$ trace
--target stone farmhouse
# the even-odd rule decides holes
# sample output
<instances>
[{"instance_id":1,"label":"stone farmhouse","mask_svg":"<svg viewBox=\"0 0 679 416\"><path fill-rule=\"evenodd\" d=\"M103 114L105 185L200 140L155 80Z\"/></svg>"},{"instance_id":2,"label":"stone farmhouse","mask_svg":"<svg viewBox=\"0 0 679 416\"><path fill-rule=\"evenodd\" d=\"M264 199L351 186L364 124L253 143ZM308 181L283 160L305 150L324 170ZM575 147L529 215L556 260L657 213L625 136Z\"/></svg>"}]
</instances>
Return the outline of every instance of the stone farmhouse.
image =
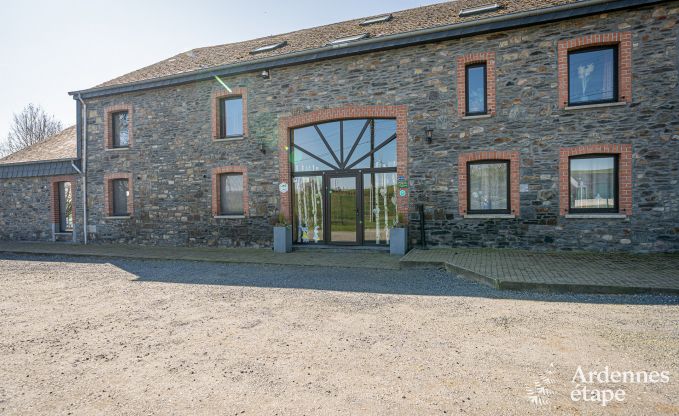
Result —
<instances>
[{"instance_id":1,"label":"stone farmhouse","mask_svg":"<svg viewBox=\"0 0 679 416\"><path fill-rule=\"evenodd\" d=\"M379 15L253 40L191 50L88 89L69 92L75 101L74 125L49 140L0 160L0 239L185 246L272 246L272 224L282 215L292 224L294 244L387 246L394 225L407 223L411 247L421 243L421 226L429 246L520 248L524 249L660 252L679 251L679 1L629 0L459 0Z\"/></svg>"}]
</instances>

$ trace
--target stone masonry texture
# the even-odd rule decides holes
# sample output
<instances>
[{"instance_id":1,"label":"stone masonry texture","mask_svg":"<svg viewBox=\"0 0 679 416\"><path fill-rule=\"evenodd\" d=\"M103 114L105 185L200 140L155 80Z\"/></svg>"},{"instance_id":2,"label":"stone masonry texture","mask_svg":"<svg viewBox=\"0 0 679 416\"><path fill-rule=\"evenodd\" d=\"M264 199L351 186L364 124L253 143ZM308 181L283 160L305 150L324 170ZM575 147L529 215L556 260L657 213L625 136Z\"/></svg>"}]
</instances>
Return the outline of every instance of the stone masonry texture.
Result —
<instances>
[{"instance_id":1,"label":"stone masonry texture","mask_svg":"<svg viewBox=\"0 0 679 416\"><path fill-rule=\"evenodd\" d=\"M54 205L56 201L55 188L55 183L59 181L71 181L74 191L74 231L76 235L76 239L82 236L82 208L81 179L76 176L66 176L54 177L45 176L25 178L0 179L0 240L31 241L54 241L53 233L58 222L58 217L55 212Z\"/></svg>"},{"instance_id":2,"label":"stone masonry texture","mask_svg":"<svg viewBox=\"0 0 679 416\"><path fill-rule=\"evenodd\" d=\"M653 6L501 32L271 70L271 79L262 79L255 73L221 78L229 86L246 92L248 130L243 140L213 141L213 97L224 89L214 80L87 100L88 157L87 164L89 236L91 241L192 246L271 246L273 220L280 209L278 128L280 119L315 111L361 106L403 106L407 108L408 207L412 244L418 244L420 220L416 206L423 203L428 244L459 247L505 247L541 250L648 251L679 251L679 45L678 39L679 1ZM630 144L632 148L632 214L625 218L568 218L559 211L559 149L598 145ZM590 35L624 32L631 35L631 96L620 106L572 110L560 108L558 66L558 42ZM459 155L486 151L519 153L520 215L513 219L465 219L459 215ZM458 112L457 59L477 53L495 54L495 108L492 117L463 120ZM248 214L243 218L214 218L212 211L212 171L223 166L247 166L248 175ZM110 173L127 173L132 176L134 213L130 219L107 219L104 203L104 177ZM106 108L132 106L134 146L124 150L106 150ZM37 178L0 183L0 189L27 195L19 208L37 210L33 203L50 197ZM40 230L11 223L12 237L45 239ZM424 141L425 128L434 128L432 144Z\"/></svg>"}]
</instances>

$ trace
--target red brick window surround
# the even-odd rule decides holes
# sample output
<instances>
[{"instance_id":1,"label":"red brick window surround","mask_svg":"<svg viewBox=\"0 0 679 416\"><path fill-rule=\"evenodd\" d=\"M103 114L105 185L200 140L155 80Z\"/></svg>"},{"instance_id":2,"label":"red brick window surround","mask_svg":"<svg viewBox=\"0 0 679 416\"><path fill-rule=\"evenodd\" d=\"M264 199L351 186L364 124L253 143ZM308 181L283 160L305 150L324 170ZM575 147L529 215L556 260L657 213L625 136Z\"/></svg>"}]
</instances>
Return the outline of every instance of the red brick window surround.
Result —
<instances>
[{"instance_id":1,"label":"red brick window surround","mask_svg":"<svg viewBox=\"0 0 679 416\"><path fill-rule=\"evenodd\" d=\"M459 212L461 216L467 215L468 207L468 182L467 167L469 162L486 161L509 161L509 198L510 214L518 217L520 214L520 203L519 180L520 176L519 151L479 151L481 152L465 153L459 155L458 162L458 198Z\"/></svg>"},{"instance_id":2,"label":"red brick window surround","mask_svg":"<svg viewBox=\"0 0 679 416\"><path fill-rule=\"evenodd\" d=\"M247 89L245 88L233 87L230 92L223 88L212 93L211 102L212 124L212 139L215 140L229 139L222 136L222 123L221 104L222 100L230 98L241 98L243 111L242 115L243 127L242 125L243 137L247 137L249 134L247 114L248 114L247 107Z\"/></svg>"},{"instance_id":3,"label":"red brick window surround","mask_svg":"<svg viewBox=\"0 0 679 416\"><path fill-rule=\"evenodd\" d=\"M104 108L105 117L104 126L104 131L105 149L109 150L113 149L118 150L122 150L132 148L134 144L133 133L133 122L134 118L132 105L126 104L119 104ZM128 113L128 146L118 148L114 147L113 129L113 118L114 114L125 111Z\"/></svg>"},{"instance_id":4,"label":"red brick window surround","mask_svg":"<svg viewBox=\"0 0 679 416\"><path fill-rule=\"evenodd\" d=\"M60 224L60 218L59 183L64 182L69 182L71 185L72 211L72 215L73 223L75 223L76 206L75 201L76 188L77 178L74 176L56 176L50 178L51 204L51 224Z\"/></svg>"},{"instance_id":5,"label":"red brick window surround","mask_svg":"<svg viewBox=\"0 0 679 416\"><path fill-rule=\"evenodd\" d=\"M114 217L113 206L113 180L126 179L128 182L127 209L128 216L133 216L134 212L133 183L133 177L131 173L113 173L104 175L104 204L106 217Z\"/></svg>"},{"instance_id":6,"label":"red brick window surround","mask_svg":"<svg viewBox=\"0 0 679 416\"><path fill-rule=\"evenodd\" d=\"M225 174L242 174L243 190L242 196L243 200L243 216L247 217L249 213L248 175L248 169L244 166L224 166L222 167L216 167L212 169L212 212L213 216L218 217L222 216L220 209L221 196L220 191L220 175Z\"/></svg>"},{"instance_id":7,"label":"red brick window surround","mask_svg":"<svg viewBox=\"0 0 679 416\"><path fill-rule=\"evenodd\" d=\"M481 52L457 57L457 107L459 117L467 117L466 98L466 70L468 66L476 64L486 64L486 114L491 116L496 114L496 61L494 52Z\"/></svg>"},{"instance_id":8,"label":"red brick window surround","mask_svg":"<svg viewBox=\"0 0 679 416\"><path fill-rule=\"evenodd\" d=\"M584 36L572 39L564 40L558 42L558 75L559 109L567 108L569 104L569 63L568 56L569 52L600 46L618 45L618 49L617 53L618 59L618 83L617 88L618 94L617 101L631 103L632 101L632 36L631 32L615 32L613 33L597 34Z\"/></svg>"},{"instance_id":9,"label":"red brick window surround","mask_svg":"<svg viewBox=\"0 0 679 416\"><path fill-rule=\"evenodd\" d=\"M290 143L290 131L295 128L324 122L347 119L374 118L391 118L396 119L397 138L397 175L407 180L408 152L408 132L407 119L408 107L404 105L397 106L349 106L325 109L279 118L278 148L279 168L279 183L287 183L291 182ZM292 203L289 192L279 193L280 203L280 211L288 221L292 221ZM407 222L409 207L409 191L406 191L405 197L397 196L397 212L402 214Z\"/></svg>"},{"instance_id":10,"label":"red brick window surround","mask_svg":"<svg viewBox=\"0 0 679 416\"><path fill-rule=\"evenodd\" d=\"M596 144L594 145L587 145L570 148L560 148L559 171L560 197L560 214L563 216L569 214L570 197L569 192L569 170L570 158L574 156L593 155L618 155L618 210L620 214L632 215L632 144Z\"/></svg>"}]
</instances>

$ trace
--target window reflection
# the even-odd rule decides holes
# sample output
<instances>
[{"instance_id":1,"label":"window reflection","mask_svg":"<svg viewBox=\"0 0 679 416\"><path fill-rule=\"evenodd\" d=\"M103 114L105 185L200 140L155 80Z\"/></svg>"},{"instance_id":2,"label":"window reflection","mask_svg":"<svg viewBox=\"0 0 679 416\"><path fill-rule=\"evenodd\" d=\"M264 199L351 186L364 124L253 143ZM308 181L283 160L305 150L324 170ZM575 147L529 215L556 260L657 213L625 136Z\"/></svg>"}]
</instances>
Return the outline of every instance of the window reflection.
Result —
<instances>
[{"instance_id":1,"label":"window reflection","mask_svg":"<svg viewBox=\"0 0 679 416\"><path fill-rule=\"evenodd\" d=\"M603 210L610 210L616 208L616 188L615 157L589 157L585 158L574 158L570 160L570 209Z\"/></svg>"},{"instance_id":2,"label":"window reflection","mask_svg":"<svg viewBox=\"0 0 679 416\"><path fill-rule=\"evenodd\" d=\"M326 123L294 129L292 133L292 151L293 167L295 172L310 172L332 170L362 169L386 167L396 167L396 119L354 119ZM380 150L374 150L381 146Z\"/></svg>"},{"instance_id":3,"label":"window reflection","mask_svg":"<svg viewBox=\"0 0 679 416\"><path fill-rule=\"evenodd\" d=\"M376 173L363 175L364 237L365 243L388 244L390 240L390 233L397 221L397 203L396 199L397 189L397 175L394 171L390 173Z\"/></svg>"},{"instance_id":4,"label":"window reflection","mask_svg":"<svg viewBox=\"0 0 679 416\"><path fill-rule=\"evenodd\" d=\"M242 97L236 97L232 98L229 98L222 100L222 137L234 137L243 135L243 106Z\"/></svg>"},{"instance_id":5,"label":"window reflection","mask_svg":"<svg viewBox=\"0 0 679 416\"><path fill-rule=\"evenodd\" d=\"M613 46L609 48L571 52L569 55L569 100L571 104L578 104L598 102L613 101L617 99L615 96L616 58L617 50Z\"/></svg>"},{"instance_id":6,"label":"window reflection","mask_svg":"<svg viewBox=\"0 0 679 416\"><path fill-rule=\"evenodd\" d=\"M499 161L497 162L474 162L469 164L468 192L469 202L468 211L472 213L477 212L496 212L509 211L508 180L509 163L505 161Z\"/></svg>"},{"instance_id":7,"label":"window reflection","mask_svg":"<svg viewBox=\"0 0 679 416\"><path fill-rule=\"evenodd\" d=\"M474 64L466 67L466 86L467 114L469 115L486 113L486 64Z\"/></svg>"},{"instance_id":8,"label":"window reflection","mask_svg":"<svg viewBox=\"0 0 679 416\"><path fill-rule=\"evenodd\" d=\"M307 177L298 177L294 178L294 197L293 201L294 241L298 243L318 243L323 241L323 178L320 176L309 176Z\"/></svg>"}]
</instances>

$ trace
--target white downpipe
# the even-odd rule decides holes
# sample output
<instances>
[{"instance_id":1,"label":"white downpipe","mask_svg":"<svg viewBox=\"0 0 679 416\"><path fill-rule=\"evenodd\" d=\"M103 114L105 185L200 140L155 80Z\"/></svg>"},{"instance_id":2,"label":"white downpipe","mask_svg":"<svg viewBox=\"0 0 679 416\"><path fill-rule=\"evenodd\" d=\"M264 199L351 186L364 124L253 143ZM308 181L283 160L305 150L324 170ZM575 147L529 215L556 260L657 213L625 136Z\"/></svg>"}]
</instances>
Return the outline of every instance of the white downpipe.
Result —
<instances>
[{"instance_id":1,"label":"white downpipe","mask_svg":"<svg viewBox=\"0 0 679 416\"><path fill-rule=\"evenodd\" d=\"M87 161L87 105L82 99L79 93L78 98L82 106L81 110L82 126L82 169L81 174L83 181L82 180L83 198L83 241L85 245L88 243L87 200L87 177L86 173Z\"/></svg>"},{"instance_id":2,"label":"white downpipe","mask_svg":"<svg viewBox=\"0 0 679 416\"><path fill-rule=\"evenodd\" d=\"M75 165L74 161L71 161L71 166L78 174L82 175L82 171Z\"/></svg>"}]
</instances>

